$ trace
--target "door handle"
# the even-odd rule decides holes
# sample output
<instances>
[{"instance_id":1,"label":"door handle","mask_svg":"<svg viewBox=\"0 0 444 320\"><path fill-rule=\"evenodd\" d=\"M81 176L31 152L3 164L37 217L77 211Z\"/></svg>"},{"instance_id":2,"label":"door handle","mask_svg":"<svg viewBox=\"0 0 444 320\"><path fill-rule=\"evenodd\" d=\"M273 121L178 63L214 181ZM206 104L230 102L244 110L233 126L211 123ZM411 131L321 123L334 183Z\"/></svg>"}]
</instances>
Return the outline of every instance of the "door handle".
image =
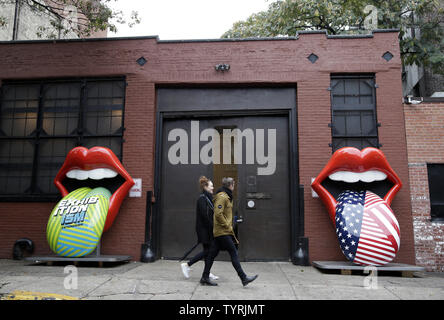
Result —
<instances>
[{"instance_id":1,"label":"door handle","mask_svg":"<svg viewBox=\"0 0 444 320\"><path fill-rule=\"evenodd\" d=\"M243 218L244 217L240 216L236 219L236 223L238 223L238 224L243 222Z\"/></svg>"}]
</instances>

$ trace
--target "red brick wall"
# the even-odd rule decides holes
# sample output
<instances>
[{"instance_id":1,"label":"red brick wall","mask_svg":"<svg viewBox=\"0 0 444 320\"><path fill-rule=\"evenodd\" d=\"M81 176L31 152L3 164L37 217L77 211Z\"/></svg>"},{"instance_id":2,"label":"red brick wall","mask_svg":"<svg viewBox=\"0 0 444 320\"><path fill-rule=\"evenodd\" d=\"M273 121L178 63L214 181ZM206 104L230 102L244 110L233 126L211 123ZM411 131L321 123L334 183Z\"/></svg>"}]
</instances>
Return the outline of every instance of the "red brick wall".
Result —
<instances>
[{"instance_id":1,"label":"red brick wall","mask_svg":"<svg viewBox=\"0 0 444 320\"><path fill-rule=\"evenodd\" d=\"M128 172L135 178L142 178L144 191L153 188L155 130L155 85L172 84L203 85L208 84L267 85L297 84L300 182L305 185L305 233L310 239L310 260L344 260L325 209L320 200L311 198L311 178L317 175L331 156L331 129L327 126L331 121L329 86L331 73L353 73L374 72L379 86L377 90L377 103L378 121L383 124L379 131L382 148L395 171L399 174L405 186L398 195L392 206L401 224L402 244L396 262L414 263L413 236L408 179L407 154L401 98L401 65L397 32L374 33L373 38L327 38L325 34L301 34L297 40L194 42L159 42L155 39L109 40L108 41L44 42L16 44L0 44L0 79L126 75L128 84L125 111L125 141L122 159ZM0 257L10 257L13 242L21 236L26 235L36 241L37 254L49 253L44 234L44 228L52 204L0 203ZM140 257L140 245L143 241L144 233L145 198L130 198L125 201L112 229L103 236L102 252L108 254L131 254L137 261ZM232 66L229 72L219 73L214 70L214 66L220 63L228 63ZM390 51L395 57L388 63L381 57L386 51ZM313 65L306 57L312 53L318 54L319 60ZM143 55L149 62L141 68L135 61ZM25 215L28 219L28 225L22 226L19 219Z\"/></svg>"},{"instance_id":2,"label":"red brick wall","mask_svg":"<svg viewBox=\"0 0 444 320\"><path fill-rule=\"evenodd\" d=\"M426 267L428 271L444 271L444 223L430 222L430 201L428 183L427 163L444 163L444 103L422 103L417 105L404 104L404 109L406 125L406 131L408 151L409 171L411 186L412 210L416 256L416 264Z\"/></svg>"}]
</instances>

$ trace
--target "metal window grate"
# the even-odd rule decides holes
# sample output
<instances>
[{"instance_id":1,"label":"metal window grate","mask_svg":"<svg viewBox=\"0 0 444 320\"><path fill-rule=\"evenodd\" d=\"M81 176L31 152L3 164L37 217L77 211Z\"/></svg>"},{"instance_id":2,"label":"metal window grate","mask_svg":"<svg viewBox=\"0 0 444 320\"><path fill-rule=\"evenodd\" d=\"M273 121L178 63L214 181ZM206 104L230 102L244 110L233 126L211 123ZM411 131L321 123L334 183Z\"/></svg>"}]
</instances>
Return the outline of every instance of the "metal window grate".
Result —
<instances>
[{"instance_id":1,"label":"metal window grate","mask_svg":"<svg viewBox=\"0 0 444 320\"><path fill-rule=\"evenodd\" d=\"M74 147L79 145L90 147L97 145L108 147L120 158L122 153L124 104L125 98L125 82L123 78L104 79L57 80L30 82L5 82L1 88L0 111L0 199L9 199L26 197L38 199L42 196L57 195L57 191L53 183L53 179L64 161L67 153Z\"/></svg>"},{"instance_id":2,"label":"metal window grate","mask_svg":"<svg viewBox=\"0 0 444 320\"><path fill-rule=\"evenodd\" d=\"M431 164L427 164L428 176L429 187L431 212L431 221L444 221L444 192L443 194L444 186L444 164Z\"/></svg>"},{"instance_id":3,"label":"metal window grate","mask_svg":"<svg viewBox=\"0 0 444 320\"><path fill-rule=\"evenodd\" d=\"M331 112L332 122L331 126L332 130L332 148L333 152L342 147L350 146L362 149L366 147L379 147L376 113L376 101L374 76L332 76L331 81Z\"/></svg>"}]
</instances>

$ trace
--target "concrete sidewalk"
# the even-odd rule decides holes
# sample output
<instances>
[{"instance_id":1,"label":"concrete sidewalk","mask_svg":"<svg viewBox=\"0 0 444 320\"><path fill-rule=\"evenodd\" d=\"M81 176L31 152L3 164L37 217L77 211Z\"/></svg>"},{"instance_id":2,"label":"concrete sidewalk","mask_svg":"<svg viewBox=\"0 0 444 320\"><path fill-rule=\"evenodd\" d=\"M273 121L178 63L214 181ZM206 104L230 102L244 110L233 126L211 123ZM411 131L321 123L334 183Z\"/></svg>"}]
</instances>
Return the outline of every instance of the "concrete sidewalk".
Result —
<instances>
[{"instance_id":1,"label":"concrete sidewalk","mask_svg":"<svg viewBox=\"0 0 444 320\"><path fill-rule=\"evenodd\" d=\"M22 261L0 260L0 297L6 298L10 294L17 291L55 294L89 300L108 299L162 299L199 300L214 299L218 300L295 299L377 299L387 300L410 299L433 299L444 300L444 274L421 273L416 275L421 277L407 278L379 275L372 283L368 276L354 275L325 274L313 267L303 267L284 262L256 262L242 263L247 275L259 274L259 279L243 288L230 262L216 261L211 272L220 277L217 287L201 286L199 282L204 262L194 264L190 279L185 279L182 275L179 262L162 260L151 263L132 262L112 267L97 268L80 266L76 268L77 274L77 289L70 288L75 282L70 281L73 269L65 269L65 265L57 266L35 265ZM366 288L369 284L373 284L373 288Z\"/></svg>"}]
</instances>

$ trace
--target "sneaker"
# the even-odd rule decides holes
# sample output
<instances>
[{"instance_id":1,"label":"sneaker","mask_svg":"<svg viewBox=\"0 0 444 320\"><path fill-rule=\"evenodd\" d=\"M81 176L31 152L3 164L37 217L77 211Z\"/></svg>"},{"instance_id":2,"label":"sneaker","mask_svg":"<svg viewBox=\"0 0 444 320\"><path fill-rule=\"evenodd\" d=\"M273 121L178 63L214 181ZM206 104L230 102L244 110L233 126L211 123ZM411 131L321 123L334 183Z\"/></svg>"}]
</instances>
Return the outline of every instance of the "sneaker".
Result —
<instances>
[{"instance_id":1,"label":"sneaker","mask_svg":"<svg viewBox=\"0 0 444 320\"><path fill-rule=\"evenodd\" d=\"M188 279L190 276L189 274L191 269L188 265L187 263L182 263L181 266L182 272L184 276L184 277Z\"/></svg>"},{"instance_id":2,"label":"sneaker","mask_svg":"<svg viewBox=\"0 0 444 320\"><path fill-rule=\"evenodd\" d=\"M211 280L218 280L219 278L219 277L211 273L210 272L209 277Z\"/></svg>"}]
</instances>

